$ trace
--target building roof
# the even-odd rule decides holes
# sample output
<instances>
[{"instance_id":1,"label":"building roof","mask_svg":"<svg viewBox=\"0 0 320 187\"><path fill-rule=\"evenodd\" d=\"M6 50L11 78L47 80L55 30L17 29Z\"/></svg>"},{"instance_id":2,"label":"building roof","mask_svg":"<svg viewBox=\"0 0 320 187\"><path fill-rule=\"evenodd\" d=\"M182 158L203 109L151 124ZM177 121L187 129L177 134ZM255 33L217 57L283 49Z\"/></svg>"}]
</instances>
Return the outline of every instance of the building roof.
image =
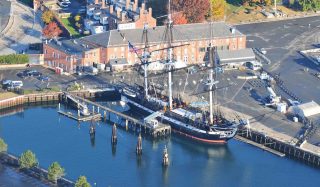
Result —
<instances>
[{"instance_id":1,"label":"building roof","mask_svg":"<svg viewBox=\"0 0 320 187\"><path fill-rule=\"evenodd\" d=\"M253 61L255 60L255 55L252 49L250 48L244 48L246 49L232 50L217 50L217 53L220 63L236 62Z\"/></svg>"},{"instance_id":2,"label":"building roof","mask_svg":"<svg viewBox=\"0 0 320 187\"><path fill-rule=\"evenodd\" d=\"M310 102L301 104L297 106L303 113L304 117L308 117L313 115L320 114L320 108L319 104L315 103L317 102L312 101Z\"/></svg>"},{"instance_id":3,"label":"building roof","mask_svg":"<svg viewBox=\"0 0 320 187\"><path fill-rule=\"evenodd\" d=\"M81 39L93 42L98 45L105 47L114 46L120 46L127 45L129 40L133 45L142 45L142 41L143 29L130 29L121 31L113 30L98 34L88 36ZM201 40L210 38L210 23L196 23L198 24L193 24L177 25L173 27L173 36L174 42L187 42L195 40ZM231 27L223 22L214 22L213 25L213 38L222 38L238 36L244 36L242 33L235 29L234 33L231 32ZM150 44L154 44L165 43L164 35L166 26L160 26L148 29L148 39Z\"/></svg>"},{"instance_id":4,"label":"building roof","mask_svg":"<svg viewBox=\"0 0 320 187\"><path fill-rule=\"evenodd\" d=\"M83 51L86 51L97 48L97 46L88 42L84 41L83 41L80 39L67 40L57 41L52 39L47 41L47 45L64 52L67 54L74 55L81 55Z\"/></svg>"}]
</instances>

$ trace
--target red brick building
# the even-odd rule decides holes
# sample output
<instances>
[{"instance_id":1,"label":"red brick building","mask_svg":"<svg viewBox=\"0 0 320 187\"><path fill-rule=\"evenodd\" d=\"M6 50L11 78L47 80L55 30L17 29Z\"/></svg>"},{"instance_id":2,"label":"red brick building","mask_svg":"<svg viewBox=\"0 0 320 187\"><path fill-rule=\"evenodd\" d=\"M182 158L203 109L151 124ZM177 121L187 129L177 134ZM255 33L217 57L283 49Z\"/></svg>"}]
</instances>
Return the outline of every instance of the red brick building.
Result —
<instances>
[{"instance_id":1,"label":"red brick building","mask_svg":"<svg viewBox=\"0 0 320 187\"><path fill-rule=\"evenodd\" d=\"M45 58L45 63L49 65L61 66L60 63L66 71L71 71L75 70L75 66L89 66L98 63L108 64L110 60L121 59L126 59L129 65L141 62L140 61L136 54L131 52L128 47L128 41L137 48L143 48L144 44L142 39L143 29L131 29L122 31L114 30L108 31L104 33L89 36L74 40L69 40L61 41L60 45L58 45L53 41L44 44ZM222 50L236 50L246 48L246 36L223 22L217 22L212 24L212 35L210 32L210 24L206 23L179 25L173 27L173 45L183 45L182 47L178 47L173 49L174 57L177 61L183 62L186 64L196 64L208 61L207 49L211 43L219 49ZM151 61L159 61L167 58L167 50L153 51L167 47L167 43L164 39L164 33L167 31L165 26L148 28L148 37L151 54ZM53 58L52 53L54 53L67 58ZM69 61L67 61L69 56L70 57ZM74 55L78 58L77 60Z\"/></svg>"}]
</instances>

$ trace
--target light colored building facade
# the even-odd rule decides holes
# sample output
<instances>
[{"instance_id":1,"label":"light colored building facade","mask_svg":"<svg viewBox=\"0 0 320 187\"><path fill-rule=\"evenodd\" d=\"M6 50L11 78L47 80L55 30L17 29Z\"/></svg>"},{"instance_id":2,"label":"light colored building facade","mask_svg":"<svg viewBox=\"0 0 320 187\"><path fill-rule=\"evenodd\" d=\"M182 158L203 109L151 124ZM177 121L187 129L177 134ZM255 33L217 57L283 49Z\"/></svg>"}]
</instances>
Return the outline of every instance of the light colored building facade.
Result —
<instances>
[{"instance_id":1,"label":"light colored building facade","mask_svg":"<svg viewBox=\"0 0 320 187\"><path fill-rule=\"evenodd\" d=\"M152 17L152 9L150 8L147 10L144 3L141 4L141 7L138 7L138 0L134 0L132 3L131 0L116 0L112 1L100 0L96 0L92 3L87 5L87 9L86 11L87 17L84 21L85 28L91 32L92 34L96 34L115 29L120 30L131 29L144 28L145 26L150 27L156 27L156 19Z\"/></svg>"}]
</instances>

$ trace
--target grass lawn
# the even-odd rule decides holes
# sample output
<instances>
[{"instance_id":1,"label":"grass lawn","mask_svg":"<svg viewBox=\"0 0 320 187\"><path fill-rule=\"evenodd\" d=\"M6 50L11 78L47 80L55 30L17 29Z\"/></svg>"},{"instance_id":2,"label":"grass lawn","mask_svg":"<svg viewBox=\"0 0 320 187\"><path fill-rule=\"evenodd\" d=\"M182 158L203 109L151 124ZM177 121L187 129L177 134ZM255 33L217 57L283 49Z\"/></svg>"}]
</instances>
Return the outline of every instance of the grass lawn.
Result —
<instances>
[{"instance_id":1,"label":"grass lawn","mask_svg":"<svg viewBox=\"0 0 320 187\"><path fill-rule=\"evenodd\" d=\"M73 17L68 17L70 18L62 18L60 19L61 21L73 37L79 37L82 35L76 30L75 25L75 23L73 19Z\"/></svg>"},{"instance_id":2,"label":"grass lawn","mask_svg":"<svg viewBox=\"0 0 320 187\"><path fill-rule=\"evenodd\" d=\"M14 97L18 96L18 95L12 92L4 92L0 93L0 100L2 100Z\"/></svg>"}]
</instances>

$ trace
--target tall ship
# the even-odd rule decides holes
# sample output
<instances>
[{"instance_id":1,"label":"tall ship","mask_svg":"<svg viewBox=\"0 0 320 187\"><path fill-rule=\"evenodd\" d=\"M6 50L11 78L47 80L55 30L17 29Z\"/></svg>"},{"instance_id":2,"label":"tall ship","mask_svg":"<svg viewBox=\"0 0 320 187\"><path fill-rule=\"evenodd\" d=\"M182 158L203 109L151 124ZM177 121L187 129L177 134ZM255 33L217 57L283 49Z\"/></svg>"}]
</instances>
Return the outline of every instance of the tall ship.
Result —
<instances>
[{"instance_id":1,"label":"tall ship","mask_svg":"<svg viewBox=\"0 0 320 187\"><path fill-rule=\"evenodd\" d=\"M216 95L218 81L217 76L217 63L214 59L216 48L210 43L208 48L209 58L209 62L208 66L209 76L207 83L209 95L209 111L203 111L194 107L188 106L179 98L173 98L172 89L172 72L177 70L174 69L175 61L173 57L173 49L182 46L172 45L173 41L173 33L172 35L173 24L170 11L170 0L169 3L169 12L164 35L166 41L167 47L163 49L167 51L167 56L164 61L166 69L164 73L168 73L168 94L166 95L159 93L154 89L149 89L148 84L148 65L152 63L150 60L150 47L148 43L148 29L146 26L143 30L143 34L144 46L142 55L138 54L134 46L129 42L129 48L139 56L144 73L144 86L135 85L121 84L118 89L121 94L121 100L126 103L132 108L149 113L159 112L163 114L157 118L165 123L170 124L174 132L195 140L206 143L215 144L224 144L235 136L238 130L238 124L234 121L228 121L219 110L216 99ZM212 39L212 24L210 24L210 30Z\"/></svg>"}]
</instances>

